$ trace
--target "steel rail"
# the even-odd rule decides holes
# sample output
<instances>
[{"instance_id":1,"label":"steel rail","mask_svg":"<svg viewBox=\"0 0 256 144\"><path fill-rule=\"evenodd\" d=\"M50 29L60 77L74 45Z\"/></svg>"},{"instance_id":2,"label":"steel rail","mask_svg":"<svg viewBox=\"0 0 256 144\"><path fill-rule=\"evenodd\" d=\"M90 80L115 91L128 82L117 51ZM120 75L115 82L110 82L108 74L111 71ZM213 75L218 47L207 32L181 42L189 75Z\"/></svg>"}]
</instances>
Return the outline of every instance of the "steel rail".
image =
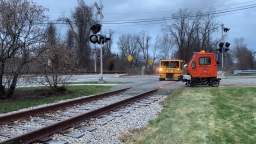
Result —
<instances>
[{"instance_id":1,"label":"steel rail","mask_svg":"<svg viewBox=\"0 0 256 144\"><path fill-rule=\"evenodd\" d=\"M36 116L41 114L49 112L54 111L72 106L76 105L77 104L86 103L100 99L111 96L112 95L118 94L127 90L131 88L124 88L118 90L107 92L94 95L92 95L88 97L79 98L63 102L46 106L41 107L29 110L27 110L15 113L8 114L1 116L0 117L0 124L3 124L12 122L16 120L24 118L28 118L32 116Z\"/></svg>"}]
</instances>

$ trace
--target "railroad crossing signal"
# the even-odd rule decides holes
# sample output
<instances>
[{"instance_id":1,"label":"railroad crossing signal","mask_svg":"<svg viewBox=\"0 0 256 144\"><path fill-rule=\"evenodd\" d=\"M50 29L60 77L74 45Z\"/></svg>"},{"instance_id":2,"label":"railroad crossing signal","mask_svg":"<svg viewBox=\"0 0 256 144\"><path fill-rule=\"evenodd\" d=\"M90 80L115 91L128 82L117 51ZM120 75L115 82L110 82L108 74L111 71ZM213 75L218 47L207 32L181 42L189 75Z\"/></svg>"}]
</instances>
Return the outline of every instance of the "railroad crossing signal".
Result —
<instances>
[{"instance_id":1,"label":"railroad crossing signal","mask_svg":"<svg viewBox=\"0 0 256 144\"><path fill-rule=\"evenodd\" d=\"M229 48L231 44L228 42L226 42L225 45L226 48Z\"/></svg>"},{"instance_id":2,"label":"railroad crossing signal","mask_svg":"<svg viewBox=\"0 0 256 144\"><path fill-rule=\"evenodd\" d=\"M102 25L100 24L97 24L93 25L90 29L94 35L95 34L96 34L100 32L102 28Z\"/></svg>"},{"instance_id":3,"label":"railroad crossing signal","mask_svg":"<svg viewBox=\"0 0 256 144\"><path fill-rule=\"evenodd\" d=\"M228 42L226 42L225 45L225 52L228 52L230 49L229 48L231 44Z\"/></svg>"},{"instance_id":4,"label":"railroad crossing signal","mask_svg":"<svg viewBox=\"0 0 256 144\"><path fill-rule=\"evenodd\" d=\"M219 44L219 48L217 50L221 53L227 52L231 49L229 48L231 44L228 42L224 42L226 43L222 42L220 43Z\"/></svg>"},{"instance_id":5,"label":"railroad crossing signal","mask_svg":"<svg viewBox=\"0 0 256 144\"><path fill-rule=\"evenodd\" d=\"M104 17L103 14L103 5L101 0L100 1L100 5L96 2L94 3L96 4L94 4L97 10L96 15L96 17L98 24L97 24L93 26L92 25L91 31L93 31L93 35L90 36L90 41L95 44L98 43L98 44L102 44L102 46L100 50L100 54L101 58L100 63L101 67L100 65L101 69L100 79L98 80L103 81L103 47L105 43L109 40L111 39L109 38L107 38L101 35L100 34L102 21ZM98 17L98 16L100 16L99 20Z\"/></svg>"},{"instance_id":6,"label":"railroad crossing signal","mask_svg":"<svg viewBox=\"0 0 256 144\"><path fill-rule=\"evenodd\" d=\"M219 45L219 48L223 48L224 47L224 43L222 41Z\"/></svg>"},{"instance_id":7,"label":"railroad crossing signal","mask_svg":"<svg viewBox=\"0 0 256 144\"><path fill-rule=\"evenodd\" d=\"M111 38L109 38L100 34L100 33L102 29L102 24L100 24L102 20L104 17L102 12L103 8L103 5L101 1L100 0L100 4L99 5L96 1L95 3L96 4L94 4L97 10L96 14L98 21L98 23L93 25L93 27L92 25L90 29L92 33L92 35L90 37L90 42L94 44L104 44L111 40ZM100 19L99 21L98 17L99 15Z\"/></svg>"},{"instance_id":8,"label":"railroad crossing signal","mask_svg":"<svg viewBox=\"0 0 256 144\"><path fill-rule=\"evenodd\" d=\"M223 28L223 31L227 33L229 30L230 32L230 28Z\"/></svg>"},{"instance_id":9,"label":"railroad crossing signal","mask_svg":"<svg viewBox=\"0 0 256 144\"><path fill-rule=\"evenodd\" d=\"M225 42L225 34L229 32L230 30L230 28L225 27L223 23L221 26L222 31L222 35L221 40L223 42L219 43L219 48L218 50L221 54L221 58L222 62L221 67L222 67L222 71L224 71L224 53L229 51L230 50L229 48L231 44L229 42ZM224 77L224 73L222 73L223 75Z\"/></svg>"}]
</instances>

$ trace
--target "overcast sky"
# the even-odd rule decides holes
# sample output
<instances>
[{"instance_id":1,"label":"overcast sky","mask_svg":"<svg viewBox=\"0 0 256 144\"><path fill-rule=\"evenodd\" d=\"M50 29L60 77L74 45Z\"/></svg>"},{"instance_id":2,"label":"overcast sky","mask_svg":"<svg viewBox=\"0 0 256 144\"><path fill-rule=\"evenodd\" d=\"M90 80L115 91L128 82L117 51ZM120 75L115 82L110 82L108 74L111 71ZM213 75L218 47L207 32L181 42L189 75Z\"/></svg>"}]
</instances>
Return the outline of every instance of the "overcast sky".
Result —
<instances>
[{"instance_id":1,"label":"overcast sky","mask_svg":"<svg viewBox=\"0 0 256 144\"><path fill-rule=\"evenodd\" d=\"M206 11L215 9L220 10L228 9L241 6L252 4L256 4L256 0L190 0L103 0L104 10L104 21L114 21L129 20L149 18L160 18L170 16L178 10L185 8L195 10L199 10ZM256 29L256 8L252 9L225 14L221 16L217 17L217 21L226 25L226 26L231 28L228 38L231 42L236 38L243 37L250 48L256 50L256 35L255 37ZM114 30L115 38L122 33L129 33L145 31L153 37L160 34L162 28L165 23L169 23L169 21L158 23L160 22L151 23L129 24L121 25L104 25L104 30L106 31L110 29ZM63 16L70 16L71 13L77 5L77 0L32 0L49 9L48 13L51 19L53 20ZM96 0L85 0L86 4L91 6ZM60 27L59 25L59 29L64 29L64 26Z\"/></svg>"}]
</instances>

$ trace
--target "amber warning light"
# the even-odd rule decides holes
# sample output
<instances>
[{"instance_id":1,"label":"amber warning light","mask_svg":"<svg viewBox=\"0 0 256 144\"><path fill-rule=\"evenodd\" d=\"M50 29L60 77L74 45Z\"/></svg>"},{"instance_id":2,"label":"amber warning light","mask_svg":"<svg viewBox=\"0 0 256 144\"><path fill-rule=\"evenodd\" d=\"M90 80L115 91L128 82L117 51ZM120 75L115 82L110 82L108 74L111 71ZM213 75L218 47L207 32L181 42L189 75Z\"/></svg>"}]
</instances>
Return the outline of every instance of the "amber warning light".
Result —
<instances>
[{"instance_id":1,"label":"amber warning light","mask_svg":"<svg viewBox=\"0 0 256 144\"><path fill-rule=\"evenodd\" d=\"M206 51L205 50L201 50L200 53L206 53Z\"/></svg>"},{"instance_id":2,"label":"amber warning light","mask_svg":"<svg viewBox=\"0 0 256 144\"><path fill-rule=\"evenodd\" d=\"M163 70L164 69L160 67L159 70L159 72L162 72Z\"/></svg>"}]
</instances>

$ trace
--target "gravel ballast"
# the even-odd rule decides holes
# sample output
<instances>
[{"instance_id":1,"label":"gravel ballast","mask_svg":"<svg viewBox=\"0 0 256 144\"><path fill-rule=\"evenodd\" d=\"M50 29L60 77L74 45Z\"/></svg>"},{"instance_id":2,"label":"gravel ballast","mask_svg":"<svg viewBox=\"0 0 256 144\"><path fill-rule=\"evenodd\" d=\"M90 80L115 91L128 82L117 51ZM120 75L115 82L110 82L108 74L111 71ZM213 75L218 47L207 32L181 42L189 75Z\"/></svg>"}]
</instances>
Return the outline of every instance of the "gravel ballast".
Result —
<instances>
[{"instance_id":1,"label":"gravel ballast","mask_svg":"<svg viewBox=\"0 0 256 144\"><path fill-rule=\"evenodd\" d=\"M115 111L96 119L93 119L80 125L80 127L71 130L65 134L57 134L53 136L53 140L49 141L49 144L53 142L73 144L83 144L87 143L96 144L120 144L121 142L119 139L123 133L125 133L132 129L139 129L145 127L149 121L155 119L162 109L162 105L161 103L165 100L166 96L158 95L154 95L133 104L131 104L119 110Z\"/></svg>"}]
</instances>

